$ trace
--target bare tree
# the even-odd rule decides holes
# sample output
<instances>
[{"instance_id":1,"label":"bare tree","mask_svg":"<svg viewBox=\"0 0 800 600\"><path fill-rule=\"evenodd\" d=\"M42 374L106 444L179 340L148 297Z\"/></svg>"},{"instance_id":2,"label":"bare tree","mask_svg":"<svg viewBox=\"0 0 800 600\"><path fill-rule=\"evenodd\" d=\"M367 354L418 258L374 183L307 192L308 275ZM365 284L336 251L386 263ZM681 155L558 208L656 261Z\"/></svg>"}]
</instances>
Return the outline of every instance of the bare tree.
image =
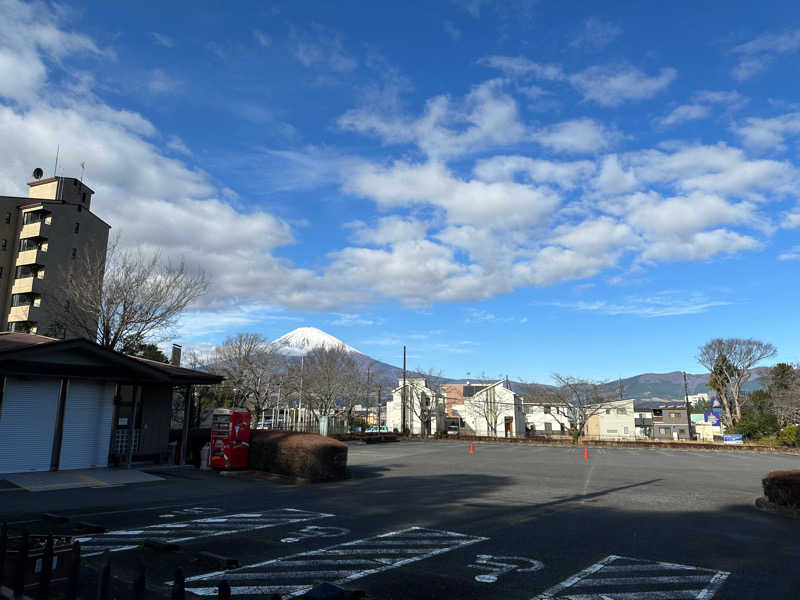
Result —
<instances>
[{"instance_id":1,"label":"bare tree","mask_svg":"<svg viewBox=\"0 0 800 600\"><path fill-rule=\"evenodd\" d=\"M497 428L500 416L504 413L504 408L501 401L497 396L495 386L482 390L475 394L465 399L465 404L473 414L485 422L488 434L492 437L498 437Z\"/></svg>"},{"instance_id":2,"label":"bare tree","mask_svg":"<svg viewBox=\"0 0 800 600\"><path fill-rule=\"evenodd\" d=\"M224 383L212 385L198 385L193 387L193 400L189 423L190 429L197 429L205 423L215 408L226 406L230 401L230 390ZM182 428L184 417L184 408L186 400L186 387L181 387L174 390L173 394L171 428ZM205 371L209 371L208 366L210 362L209 357L192 350L190 350L184 354L184 361L188 368Z\"/></svg>"},{"instance_id":3,"label":"bare tree","mask_svg":"<svg viewBox=\"0 0 800 600\"><path fill-rule=\"evenodd\" d=\"M246 407L254 413L257 419L261 419L268 408L274 408L276 404L275 398L279 394L281 383L287 369L287 362L284 356L269 345L265 337L257 333L239 333L227 339L213 351L208 368L219 374L225 376L227 388L237 389L232 401L237 407Z\"/></svg>"},{"instance_id":4,"label":"bare tree","mask_svg":"<svg viewBox=\"0 0 800 600\"><path fill-rule=\"evenodd\" d=\"M751 369L759 362L775 355L778 350L771 344L753 339L729 338L715 338L699 348L697 359L710 373L709 385L719 392L723 410L723 424L729 428L741 419L742 387L751 377Z\"/></svg>"},{"instance_id":5,"label":"bare tree","mask_svg":"<svg viewBox=\"0 0 800 600\"><path fill-rule=\"evenodd\" d=\"M205 293L208 286L204 272L189 272L183 262L175 263L162 259L159 253L148 257L140 251L122 250L117 237L111 241L107 251L79 256L75 269L81 276L72 277L70 273L64 274L64 309L54 318L66 329L77 331L80 336L96 341L102 346L117 350L141 344L146 340L152 343L167 339L178 318L188 306Z\"/></svg>"},{"instance_id":6,"label":"bare tree","mask_svg":"<svg viewBox=\"0 0 800 600\"><path fill-rule=\"evenodd\" d=\"M323 416L332 416L339 412L346 401L353 393L353 381L358 375L358 367L354 359L344 346L330 348L326 347L315 348L306 355L304 359L302 397L303 402L311 411L315 418Z\"/></svg>"},{"instance_id":7,"label":"bare tree","mask_svg":"<svg viewBox=\"0 0 800 600\"><path fill-rule=\"evenodd\" d=\"M565 375L554 374L553 378L558 387L549 396L564 410L556 411L556 419L569 428L574 441L585 434L585 429L588 422L592 417L606 410L617 398L610 397L604 390L609 388L609 383L600 383Z\"/></svg>"}]
</instances>

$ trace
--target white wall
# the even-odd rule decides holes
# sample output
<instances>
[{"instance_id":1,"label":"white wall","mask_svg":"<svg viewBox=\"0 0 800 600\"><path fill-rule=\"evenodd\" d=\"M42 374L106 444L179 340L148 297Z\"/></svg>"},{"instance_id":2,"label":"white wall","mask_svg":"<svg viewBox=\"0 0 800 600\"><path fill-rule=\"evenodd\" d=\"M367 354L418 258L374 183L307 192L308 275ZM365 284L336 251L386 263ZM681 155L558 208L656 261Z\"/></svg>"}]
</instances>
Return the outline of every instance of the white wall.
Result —
<instances>
[{"instance_id":1,"label":"white wall","mask_svg":"<svg viewBox=\"0 0 800 600\"><path fill-rule=\"evenodd\" d=\"M548 434L546 425L550 424L551 433L556 435L561 434L561 426L564 425L564 435L568 433L570 422L567 415L567 407L549 404L533 403L524 403L523 407L526 425L532 428L532 434L541 435Z\"/></svg>"},{"instance_id":2,"label":"white wall","mask_svg":"<svg viewBox=\"0 0 800 600\"><path fill-rule=\"evenodd\" d=\"M468 432L478 436L505 437L505 417L511 417L512 423L510 437L525 437L525 417L522 405L521 398L503 386L501 381L491 386L488 386L470 398L466 398L463 404L453 405L452 411L463 419ZM490 431L485 417L483 405L487 402L495 402L497 412L496 431ZM493 400L489 399L491 393L495 395Z\"/></svg>"}]
</instances>

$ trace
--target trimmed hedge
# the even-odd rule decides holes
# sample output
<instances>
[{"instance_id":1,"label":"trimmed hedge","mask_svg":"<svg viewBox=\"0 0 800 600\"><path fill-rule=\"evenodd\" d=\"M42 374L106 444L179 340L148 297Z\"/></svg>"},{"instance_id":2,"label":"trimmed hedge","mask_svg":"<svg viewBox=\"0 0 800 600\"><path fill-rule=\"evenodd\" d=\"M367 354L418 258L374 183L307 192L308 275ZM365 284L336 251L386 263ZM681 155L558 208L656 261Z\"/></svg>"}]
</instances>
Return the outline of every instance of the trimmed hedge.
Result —
<instances>
[{"instance_id":1,"label":"trimmed hedge","mask_svg":"<svg viewBox=\"0 0 800 600\"><path fill-rule=\"evenodd\" d=\"M340 479L346 477L348 444L316 434L274 430L253 430L250 437L249 458L249 468L314 481L322 481Z\"/></svg>"},{"instance_id":2,"label":"trimmed hedge","mask_svg":"<svg viewBox=\"0 0 800 600\"><path fill-rule=\"evenodd\" d=\"M789 471L776 471L768 473L762 480L765 497L771 502L779 506L796 508L800 508L800 470L793 470Z\"/></svg>"}]
</instances>

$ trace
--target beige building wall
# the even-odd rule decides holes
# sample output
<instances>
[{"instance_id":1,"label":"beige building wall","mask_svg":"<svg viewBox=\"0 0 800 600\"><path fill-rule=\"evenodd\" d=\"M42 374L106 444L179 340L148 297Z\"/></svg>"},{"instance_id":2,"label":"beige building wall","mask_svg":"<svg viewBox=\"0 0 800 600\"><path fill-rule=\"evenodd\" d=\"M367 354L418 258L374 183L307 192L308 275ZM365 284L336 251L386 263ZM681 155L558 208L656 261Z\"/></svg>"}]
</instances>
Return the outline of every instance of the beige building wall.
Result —
<instances>
[{"instance_id":1,"label":"beige building wall","mask_svg":"<svg viewBox=\"0 0 800 600\"><path fill-rule=\"evenodd\" d=\"M632 399L612 401L604 403L598 411L587 419L584 434L587 438L598 439L635 439L634 403Z\"/></svg>"},{"instance_id":2,"label":"beige building wall","mask_svg":"<svg viewBox=\"0 0 800 600\"><path fill-rule=\"evenodd\" d=\"M110 226L90 212L92 190L76 179L58 177L29 183L29 198L0 197L0 291L0 313L2 330L12 330L68 338L86 335L86 329L96 330L97 314L85 315L85 328L71 327L64 312L72 310L63 291L69 278L87 279L85 258L92 257L104 264Z\"/></svg>"}]
</instances>

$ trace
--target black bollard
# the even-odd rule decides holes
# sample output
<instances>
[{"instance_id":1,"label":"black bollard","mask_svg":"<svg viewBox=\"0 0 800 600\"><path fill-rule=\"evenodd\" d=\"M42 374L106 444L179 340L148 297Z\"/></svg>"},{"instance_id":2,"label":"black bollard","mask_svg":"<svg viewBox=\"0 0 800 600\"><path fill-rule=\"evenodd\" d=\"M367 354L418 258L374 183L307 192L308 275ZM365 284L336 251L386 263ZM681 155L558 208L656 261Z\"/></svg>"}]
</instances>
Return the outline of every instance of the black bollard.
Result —
<instances>
[{"instance_id":1,"label":"black bollard","mask_svg":"<svg viewBox=\"0 0 800 600\"><path fill-rule=\"evenodd\" d=\"M15 597L20 597L24 594L25 580L25 576L28 559L29 536L27 528L23 529L23 533L19 550L14 582L13 583L13 590Z\"/></svg>"},{"instance_id":2,"label":"black bollard","mask_svg":"<svg viewBox=\"0 0 800 600\"><path fill-rule=\"evenodd\" d=\"M134 596L135 600L144 600L145 597L146 581L145 565L140 557L137 562L137 576L134 585Z\"/></svg>"},{"instance_id":3,"label":"black bollard","mask_svg":"<svg viewBox=\"0 0 800 600\"><path fill-rule=\"evenodd\" d=\"M104 554L103 565L98 579L96 593L96 600L111 600L111 571L110 552L106 551Z\"/></svg>"},{"instance_id":4,"label":"black bollard","mask_svg":"<svg viewBox=\"0 0 800 600\"><path fill-rule=\"evenodd\" d=\"M51 533L47 538L42 558L42 565L39 580L38 600L48 600L50 592L50 584L52 572L53 554L53 537Z\"/></svg>"},{"instance_id":5,"label":"black bollard","mask_svg":"<svg viewBox=\"0 0 800 600\"><path fill-rule=\"evenodd\" d=\"M80 542L76 540L72 543L71 562L66 599L67 600L77 600L79 591L80 581L81 557Z\"/></svg>"},{"instance_id":6,"label":"black bollard","mask_svg":"<svg viewBox=\"0 0 800 600\"><path fill-rule=\"evenodd\" d=\"M183 570L181 567L178 567L175 572L171 600L185 600L185 580Z\"/></svg>"},{"instance_id":7,"label":"black bollard","mask_svg":"<svg viewBox=\"0 0 800 600\"><path fill-rule=\"evenodd\" d=\"M227 581L224 580L220 582L218 590L218 600L231 600L231 590L230 586Z\"/></svg>"},{"instance_id":8,"label":"black bollard","mask_svg":"<svg viewBox=\"0 0 800 600\"><path fill-rule=\"evenodd\" d=\"M0 585L4 585L4 573L7 550L8 532L7 523L4 521L0 527Z\"/></svg>"}]
</instances>

